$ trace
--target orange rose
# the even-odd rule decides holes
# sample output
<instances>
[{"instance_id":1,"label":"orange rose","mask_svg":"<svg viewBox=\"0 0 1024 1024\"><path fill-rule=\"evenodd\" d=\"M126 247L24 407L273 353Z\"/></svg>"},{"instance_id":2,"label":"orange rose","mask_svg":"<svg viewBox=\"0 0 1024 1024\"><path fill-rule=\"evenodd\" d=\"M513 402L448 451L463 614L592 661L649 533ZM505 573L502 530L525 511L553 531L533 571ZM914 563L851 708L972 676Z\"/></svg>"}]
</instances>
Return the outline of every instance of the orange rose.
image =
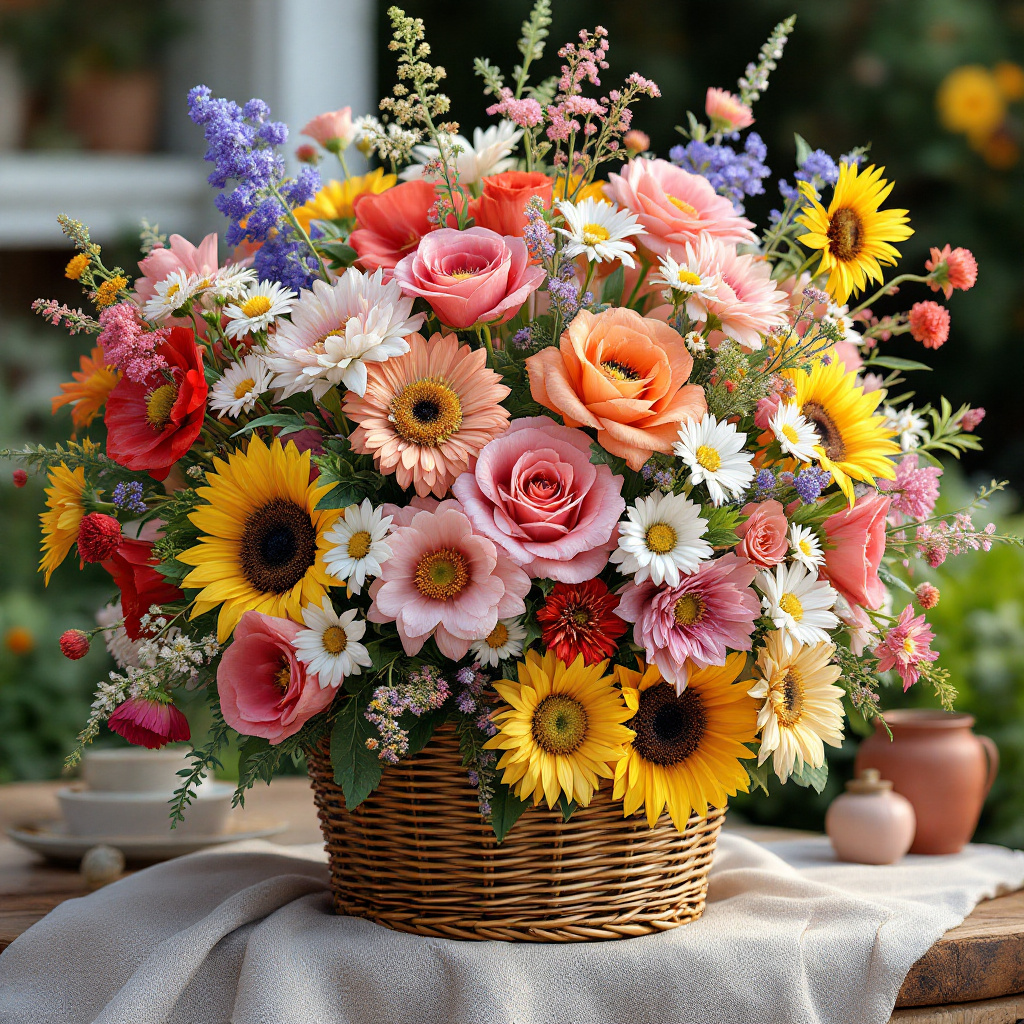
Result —
<instances>
[{"instance_id":1,"label":"orange rose","mask_svg":"<svg viewBox=\"0 0 1024 1024\"><path fill-rule=\"evenodd\" d=\"M477 226L488 228L502 235L522 236L527 221L525 213L526 204L535 195L540 196L545 208L551 208L553 180L546 175L536 172L507 171L503 173L482 178L483 196L471 202L471 212Z\"/></svg>"},{"instance_id":2,"label":"orange rose","mask_svg":"<svg viewBox=\"0 0 1024 1024\"><path fill-rule=\"evenodd\" d=\"M625 460L631 469L638 470L654 452L670 453L681 422L699 419L707 409L703 387L686 383L694 362L679 334L665 323L641 316L632 310L616 307L597 314L581 310L561 337L559 348L548 347L526 360L533 399L561 415L567 427L594 427L601 447Z\"/></svg>"}]
</instances>

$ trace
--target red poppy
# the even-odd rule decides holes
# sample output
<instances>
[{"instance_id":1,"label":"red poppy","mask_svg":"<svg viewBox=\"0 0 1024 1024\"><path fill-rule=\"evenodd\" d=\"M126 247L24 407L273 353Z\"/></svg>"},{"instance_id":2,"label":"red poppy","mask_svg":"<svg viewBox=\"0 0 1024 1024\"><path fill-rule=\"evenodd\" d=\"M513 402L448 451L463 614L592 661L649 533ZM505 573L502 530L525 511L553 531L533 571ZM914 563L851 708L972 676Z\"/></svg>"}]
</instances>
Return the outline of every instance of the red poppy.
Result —
<instances>
[{"instance_id":1,"label":"red poppy","mask_svg":"<svg viewBox=\"0 0 1024 1024\"><path fill-rule=\"evenodd\" d=\"M122 611L125 617L125 630L130 639L137 640L141 633L140 619L154 604L159 605L183 599L185 594L170 582L154 567L159 564L152 554L152 542L123 537L116 553L102 563L120 590Z\"/></svg>"},{"instance_id":2,"label":"red poppy","mask_svg":"<svg viewBox=\"0 0 1024 1024\"><path fill-rule=\"evenodd\" d=\"M108 397L105 417L108 457L131 470L147 470L157 481L166 478L172 465L186 453L199 434L204 417L208 387L204 374L202 349L196 345L194 332L190 328L173 327L155 350L166 362L165 368L152 374L140 383L123 376Z\"/></svg>"},{"instance_id":3,"label":"red poppy","mask_svg":"<svg viewBox=\"0 0 1024 1024\"><path fill-rule=\"evenodd\" d=\"M536 614L537 621L542 624L542 639L547 648L554 651L558 659L569 664L582 653L585 664L590 665L611 657L617 649L617 641L626 632L627 624L614 611L619 599L609 592L607 585L598 578L579 584L556 583L542 608Z\"/></svg>"},{"instance_id":4,"label":"red poppy","mask_svg":"<svg viewBox=\"0 0 1024 1024\"><path fill-rule=\"evenodd\" d=\"M483 178L483 195L471 203L470 211L477 225L491 229L502 235L522 236L527 222L525 211L526 205L533 196L539 196L545 208L551 208L553 180L545 174L538 172L509 171Z\"/></svg>"}]
</instances>

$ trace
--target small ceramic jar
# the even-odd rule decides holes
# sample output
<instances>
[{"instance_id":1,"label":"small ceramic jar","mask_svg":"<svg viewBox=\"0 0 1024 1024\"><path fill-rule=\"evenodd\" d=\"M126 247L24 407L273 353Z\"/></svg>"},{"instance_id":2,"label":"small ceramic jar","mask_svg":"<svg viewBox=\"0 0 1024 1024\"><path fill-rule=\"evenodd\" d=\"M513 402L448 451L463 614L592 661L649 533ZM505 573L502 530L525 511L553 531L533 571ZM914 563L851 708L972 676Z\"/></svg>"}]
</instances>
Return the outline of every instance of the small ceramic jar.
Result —
<instances>
[{"instance_id":1,"label":"small ceramic jar","mask_svg":"<svg viewBox=\"0 0 1024 1024\"><path fill-rule=\"evenodd\" d=\"M878 865L895 863L906 854L914 840L916 822L913 807L907 799L893 791L892 782L882 779L877 769L863 769L857 777L846 784L846 792L837 797L827 809L825 827L837 857L844 861Z\"/></svg>"}]
</instances>

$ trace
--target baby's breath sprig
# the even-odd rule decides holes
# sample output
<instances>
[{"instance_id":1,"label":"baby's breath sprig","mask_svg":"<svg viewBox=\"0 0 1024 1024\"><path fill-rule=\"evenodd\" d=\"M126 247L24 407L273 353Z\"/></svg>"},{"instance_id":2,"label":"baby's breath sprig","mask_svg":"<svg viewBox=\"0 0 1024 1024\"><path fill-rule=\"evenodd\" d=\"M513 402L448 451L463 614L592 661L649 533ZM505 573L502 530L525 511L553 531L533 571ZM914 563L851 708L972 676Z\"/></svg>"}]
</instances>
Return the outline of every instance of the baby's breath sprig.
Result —
<instances>
[{"instance_id":1,"label":"baby's breath sprig","mask_svg":"<svg viewBox=\"0 0 1024 1024\"><path fill-rule=\"evenodd\" d=\"M760 49L757 62L748 63L743 76L738 81L740 100L748 106L752 106L768 88L769 74L777 68L777 61L782 57L784 48L795 25L796 15L792 15L775 26L764 45Z\"/></svg>"}]
</instances>

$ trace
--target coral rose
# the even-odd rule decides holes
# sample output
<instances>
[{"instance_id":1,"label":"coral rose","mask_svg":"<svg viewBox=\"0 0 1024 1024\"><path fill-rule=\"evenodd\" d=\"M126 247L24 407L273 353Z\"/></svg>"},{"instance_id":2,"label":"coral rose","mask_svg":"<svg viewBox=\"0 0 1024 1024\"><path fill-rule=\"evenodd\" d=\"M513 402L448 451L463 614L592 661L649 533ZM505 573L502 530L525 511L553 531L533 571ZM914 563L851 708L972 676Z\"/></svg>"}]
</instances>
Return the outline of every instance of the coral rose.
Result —
<instances>
[{"instance_id":1,"label":"coral rose","mask_svg":"<svg viewBox=\"0 0 1024 1024\"><path fill-rule=\"evenodd\" d=\"M756 503L749 503L740 510L748 518L735 529L740 540L736 548L737 553L757 565L766 568L776 565L785 558L789 548L788 523L782 504L774 499Z\"/></svg>"},{"instance_id":2,"label":"coral rose","mask_svg":"<svg viewBox=\"0 0 1024 1024\"><path fill-rule=\"evenodd\" d=\"M859 497L853 508L845 508L825 519L823 526L827 545L824 552L825 562L822 573L851 605L874 609L880 607L885 597L885 588L878 576L878 568L885 550L886 536L886 521L892 498L876 493Z\"/></svg>"},{"instance_id":3,"label":"coral rose","mask_svg":"<svg viewBox=\"0 0 1024 1024\"><path fill-rule=\"evenodd\" d=\"M533 399L561 415L567 427L585 426L598 430L598 442L610 453L624 458L631 469L638 470L653 452L670 453L681 422L700 419L707 410L703 387L686 383L694 362L680 335L666 324L624 308L612 308L598 314L580 311L560 339L559 348L547 347L526 360Z\"/></svg>"},{"instance_id":4,"label":"coral rose","mask_svg":"<svg viewBox=\"0 0 1024 1024\"><path fill-rule=\"evenodd\" d=\"M440 320L449 327L459 330L483 323L500 324L512 318L545 278L545 270L530 264L527 248L522 239L501 235L487 228L475 227L462 231L446 228L440 229L423 238L416 251L403 259L394 269L394 277L406 295L424 297Z\"/></svg>"},{"instance_id":5,"label":"coral rose","mask_svg":"<svg viewBox=\"0 0 1024 1024\"><path fill-rule=\"evenodd\" d=\"M524 208L533 196L539 196L545 208L551 208L553 179L539 172L508 171L503 173L489 176L482 179L483 195L471 203L470 212L478 227L484 227L503 235L522 236L527 220Z\"/></svg>"},{"instance_id":6,"label":"coral rose","mask_svg":"<svg viewBox=\"0 0 1024 1024\"><path fill-rule=\"evenodd\" d=\"M293 643L303 625L248 609L242 616L234 630L233 641L224 652L218 669L217 684L223 717L226 723L242 735L263 737L276 744L299 731L307 721L330 704L337 691L330 687L321 688L317 674L309 672L297 656Z\"/></svg>"},{"instance_id":7,"label":"coral rose","mask_svg":"<svg viewBox=\"0 0 1024 1024\"><path fill-rule=\"evenodd\" d=\"M355 198L352 205L356 226L349 236L348 242L359 254L358 265L370 272L383 267L385 281L390 280L392 271L399 261L415 250L422 237L437 228L428 217L437 197L434 186L426 181L419 180L403 183L377 194L365 192Z\"/></svg>"},{"instance_id":8,"label":"coral rose","mask_svg":"<svg viewBox=\"0 0 1024 1024\"><path fill-rule=\"evenodd\" d=\"M117 551L101 563L119 588L125 631L131 640L138 640L141 634L141 618L152 606L178 601L184 598L183 592L164 577L158 570L159 560L153 556L153 546L151 542L122 536Z\"/></svg>"},{"instance_id":9,"label":"coral rose","mask_svg":"<svg viewBox=\"0 0 1024 1024\"><path fill-rule=\"evenodd\" d=\"M703 176L691 173L663 159L635 158L626 165L620 174L610 174L605 194L616 203L637 215L646 232L640 239L642 246L655 256L681 256L686 242L696 243L704 233L725 242L751 243L756 240L752 232L753 223L737 215L730 200L717 194L713 186Z\"/></svg>"},{"instance_id":10,"label":"coral rose","mask_svg":"<svg viewBox=\"0 0 1024 1024\"><path fill-rule=\"evenodd\" d=\"M590 463L590 439L581 431L563 427L543 416L514 420L505 434L489 442L480 452L474 472L463 473L452 486L476 532L490 539L532 577L549 578L568 583L579 583L591 579L603 569L616 542L616 524L626 505L620 494L623 478L612 474L608 466Z\"/></svg>"}]
</instances>

